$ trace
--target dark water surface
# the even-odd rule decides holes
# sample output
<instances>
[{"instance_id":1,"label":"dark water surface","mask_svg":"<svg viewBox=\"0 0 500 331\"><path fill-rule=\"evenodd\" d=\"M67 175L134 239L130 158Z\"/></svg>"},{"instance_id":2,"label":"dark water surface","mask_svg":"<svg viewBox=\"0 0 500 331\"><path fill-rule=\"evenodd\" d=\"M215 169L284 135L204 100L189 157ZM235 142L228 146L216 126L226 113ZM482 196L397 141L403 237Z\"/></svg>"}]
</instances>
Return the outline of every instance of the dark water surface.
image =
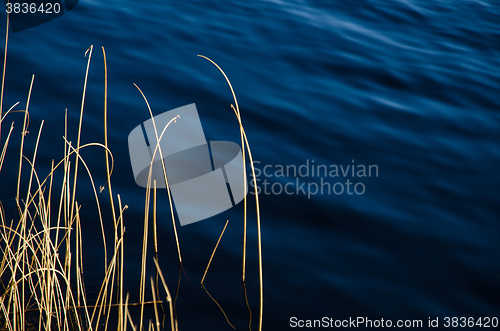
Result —
<instances>
[{"instance_id":1,"label":"dark water surface","mask_svg":"<svg viewBox=\"0 0 500 331\"><path fill-rule=\"evenodd\" d=\"M82 1L69 13L47 24L10 35L4 108L26 100L32 73L35 77L30 107L30 138L34 142L40 121L45 120L38 157L39 172L48 173L51 158L59 158L63 150L64 114L66 108L75 141L87 59L83 53L94 44L84 115L83 142L103 141L103 58L100 46L105 46L108 64L109 145L115 157L114 190L129 207L125 215L127 256L126 277L132 299L138 297L145 190L135 184L128 154L127 139L130 130L150 117L145 103L133 82L143 90L155 114L196 102L207 140L240 141L237 121L229 105L234 101L220 71L196 54L208 56L224 68L236 92L254 159L260 172L264 279L264 330L290 330L290 318L319 319L325 316L341 320L359 317L375 319L422 319L425 327L429 318L460 317L500 317L500 3L494 0L476 1L362 0L350 1L115 1ZM242 226L243 205L239 205L225 213L179 229L184 268L177 307L180 330L232 330L217 307L198 284L226 219L231 220L204 283L238 330L247 329L248 315L241 286ZM92 196L81 194L88 295L98 294L103 266L103 251ZM171 291L175 290L178 270L175 245L166 192L160 192L160 260ZM256 331L258 310L258 268L255 213L251 211L247 287ZM85 155L99 186L105 184L104 154L98 149ZM4 205L17 173L17 159L2 168L1 199ZM281 167L306 165L298 175L276 173ZM5 123L15 122L19 129L22 115L12 113ZM325 165L330 173L318 175L316 165ZM80 192L88 192L89 181L81 180ZM329 177L334 165L338 166L339 177ZM14 153L19 145L18 139L9 146ZM101 201L106 207L107 193L102 193ZM357 171L366 166L366 177ZM2 142L8 128L3 124Z\"/></svg>"}]
</instances>

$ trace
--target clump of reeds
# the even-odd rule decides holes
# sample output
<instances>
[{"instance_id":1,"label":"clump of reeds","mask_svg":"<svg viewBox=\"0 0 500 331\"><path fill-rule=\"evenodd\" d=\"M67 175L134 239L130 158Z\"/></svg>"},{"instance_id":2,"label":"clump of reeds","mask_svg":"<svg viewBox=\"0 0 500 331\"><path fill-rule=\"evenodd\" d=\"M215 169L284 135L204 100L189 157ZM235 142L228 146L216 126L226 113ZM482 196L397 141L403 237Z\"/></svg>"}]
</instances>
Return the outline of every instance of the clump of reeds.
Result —
<instances>
[{"instance_id":1,"label":"clump of reeds","mask_svg":"<svg viewBox=\"0 0 500 331\"><path fill-rule=\"evenodd\" d=\"M66 115L65 135L62 142L63 156L59 162L52 162L50 174L42 178L38 172L36 160L43 122L38 130L34 152L24 151L25 141L28 137L29 107L33 76L24 111L24 119L21 130L17 185L15 204L18 214L15 219L9 219L2 208L0 212L0 248L2 255L0 266L0 303L1 329L10 330L96 330L100 328L126 330L128 324L133 330L137 329L128 310L128 296L124 298L123 276L124 254L124 222L123 213L127 206L123 206L119 195L113 196L111 180L112 155L107 146L107 107L105 101L104 112L104 144L99 143L81 144L82 121L88 73L93 47L88 50L88 60L81 106L77 142L68 141L68 127ZM82 234L80 211L81 206L76 199L77 183L83 170L92 183L92 191L101 224L104 255L105 275L97 298L91 305L86 295L83 277ZM80 154L83 148L103 148L105 156L107 183L99 190L108 189L112 214L106 217L107 222L112 221L114 226L113 245L112 250L108 256L104 226L97 189L92 174ZM13 122L4 142L0 159L0 174L3 167L9 142L13 138L14 126ZM152 289L154 301L146 303L143 294L140 305L155 304L156 322L159 320L156 307L161 302L157 296L158 291L156 283ZM108 326L111 309L118 309L118 325ZM2 125L12 108L0 117ZM150 328L159 329L160 325L150 321ZM168 290L163 282L167 293L167 301L171 301ZM56 178L62 179L57 183Z\"/></svg>"},{"instance_id":2,"label":"clump of reeds","mask_svg":"<svg viewBox=\"0 0 500 331\"><path fill-rule=\"evenodd\" d=\"M30 98L34 79L33 75L24 109L16 110L18 103L2 114L5 69L7 58L8 18L2 84L0 95L0 130L10 112L19 111L25 113L20 133L20 144L15 205L17 212L15 219L7 216L0 202L0 250L2 254L0 265L0 330L96 330L100 329L125 330L129 327L133 330L160 330L167 327L173 331L178 329L175 311L175 305L157 260L156 213L156 182L152 183L146 191L142 264L141 269L140 302L131 304L124 288L124 212L128 207L121 202L120 195L114 195L112 189L113 157L108 147L107 130L107 78L106 55L102 47L105 68L104 127L104 143L81 144L81 136L88 74L93 50L92 46L85 52L88 59L80 111L76 143L68 139L68 122L66 113L64 138L61 142L62 157L58 162L52 161L49 173L44 178L37 170L37 156L43 121L38 129L34 151L27 152L24 148L28 135ZM80 211L82 207L77 200L77 182L84 175L90 180L102 231L104 276L98 297L91 300L86 295L83 275L82 232ZM85 148L101 148L103 152L106 169L106 183L98 189L91 172L80 153ZM148 285L146 271L150 209L153 218L155 263L157 270L156 281L151 277ZM263 298L263 284L259 204L256 190L260 297L259 330L262 330ZM230 86L237 107L231 106L239 122L244 161L246 148L252 165L252 157L246 135L242 125L238 104L231 85L221 68L212 62L221 70ZM160 318L157 306L162 304L159 288L159 278L165 291L164 295L168 304L169 327L165 326L164 318ZM15 138L13 121L0 152L0 176L10 139ZM98 194L104 190L108 191L111 212L108 216L102 214ZM164 172L171 210L171 214L177 245L180 268L182 260L166 172ZM246 298L245 280L247 208L245 199L243 258L243 283ZM109 233L105 233L104 222L113 222L112 250L108 252ZM141 311L137 325L129 311L129 306L140 306ZM144 309L145 305L154 305L154 318L145 321ZM158 144L168 126L157 130ZM116 325L109 325L112 311L117 315ZM151 292L152 301L146 301L147 286ZM203 282L212 258L211 257L201 283L204 289ZM250 313L249 326L251 331L251 314L248 299L247 304ZM154 152L162 153L157 145ZM154 200L151 209L151 192ZM152 118L153 114L147 103ZM208 295L218 304L207 291Z\"/></svg>"}]
</instances>

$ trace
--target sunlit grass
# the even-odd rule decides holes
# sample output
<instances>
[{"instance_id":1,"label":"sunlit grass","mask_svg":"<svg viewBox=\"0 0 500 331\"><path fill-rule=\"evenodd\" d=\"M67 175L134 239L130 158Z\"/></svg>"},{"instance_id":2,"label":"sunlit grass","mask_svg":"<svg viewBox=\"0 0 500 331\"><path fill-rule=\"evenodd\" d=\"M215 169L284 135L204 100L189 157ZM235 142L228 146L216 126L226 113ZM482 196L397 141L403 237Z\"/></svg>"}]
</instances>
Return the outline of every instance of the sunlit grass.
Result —
<instances>
[{"instance_id":1,"label":"sunlit grass","mask_svg":"<svg viewBox=\"0 0 500 331\"><path fill-rule=\"evenodd\" d=\"M114 195L112 189L113 155L108 147L107 68L105 51L102 47L105 75L103 120L104 132L103 143L98 142L81 144L81 136L89 71L93 49L92 45L86 52L87 64L78 125L76 143L69 139L68 133L71 129L66 111L64 137L60 140L61 158L51 163L49 173L43 177L38 171L37 155L44 122L29 135L29 107L34 79L33 75L24 109L16 109L18 102L6 112L2 113L8 34L7 28L2 85L0 96L0 134L10 113L15 111L24 113L21 130L14 131L14 121L0 146L0 180L3 166L17 167L17 183L13 206L17 211L16 217L7 216L0 201L0 250L2 254L0 265L0 330L162 330L166 329L179 330L175 304L179 290L182 265L182 257L167 175L164 168L164 178L168 194L173 230L175 235L179 265L179 275L176 294L172 297L158 262L156 182L151 182L152 160L149 175L149 183L146 193L144 211L144 224L139 302L129 302L129 295L124 287L125 212L128 207L123 204L119 194ZM88 298L85 290L81 210L96 210L101 226L101 236L104 253L102 262L103 276L97 298ZM99 186L95 183L93 175L81 154L83 149L101 149L106 170L105 185ZM260 304L258 329L262 331L263 301L262 247L258 195L255 191L257 214ZM244 165L246 151L252 164L252 155L242 123L239 107L233 90L228 78L216 63L208 59L223 73L231 89L236 107L231 106L237 118L240 129ZM247 203L245 194L244 207L243 269L242 277L246 303L249 311L248 327L251 331L252 316L246 295L245 278L246 263ZM136 86L146 102L154 127L157 138L154 154L159 153L163 162L159 143L169 125L175 125L176 117L164 128L156 128L153 113L142 91ZM226 313L203 285L209 266L228 223L226 223L206 268L201 284L212 300L218 305L230 326ZM8 148L13 139L19 139L19 153L15 160L6 160ZM110 212L104 216L98 196L108 190ZM146 265L151 259L156 265L156 279L147 280ZM77 193L93 196L94 203L83 206L77 201ZM91 192L81 192L76 184L83 179L91 183ZM163 304L162 297L168 302L167 322L157 307ZM144 311L146 305L154 306L154 314L148 321ZM133 316L128 309L132 306L140 307L140 316ZM33 150L26 151L27 141L33 142L32 134L36 134ZM113 224L113 234L105 233L105 224ZM152 241L154 248L154 258L147 255ZM146 295L150 290L153 301L146 301ZM148 238L151 225L154 238ZM252 170L255 185L255 172L252 165ZM114 314L118 319L109 319Z\"/></svg>"},{"instance_id":2,"label":"sunlit grass","mask_svg":"<svg viewBox=\"0 0 500 331\"><path fill-rule=\"evenodd\" d=\"M159 297L158 283L152 285L153 301L147 302L141 293L141 303L129 304L124 298L124 212L128 206L123 206L120 195L112 195L112 180L113 156L107 145L107 95L105 96L104 117L104 143L80 144L86 87L93 46L87 52L88 60L82 99L77 143L73 144L68 137L67 113L65 119L65 133L61 146L62 158L57 162L52 161L50 174L43 178L38 174L36 163L40 138L43 130L43 121L38 129L34 150L28 153L24 150L25 140L29 138L28 132L29 106L34 77L27 98L20 139L15 206L18 212L16 219L9 219L2 206L0 214L0 248L2 255L0 266L0 316L5 330L116 330L137 329L128 310L130 305L154 305L156 323L151 328L160 329L157 305L162 303ZM104 275L97 299L90 303L86 295L83 273L83 257L81 215L81 206L76 198L77 182L84 177L89 178L92 188L90 194L94 196L95 205L101 224L102 238L104 250ZM106 187L97 188L93 176L81 154L82 149L99 148L105 150L106 178ZM97 191L109 190L111 215L102 215ZM6 163L8 145L13 138L14 121L2 146L0 158L0 176ZM104 222L113 222L114 234L112 251L108 255ZM117 325L109 325L112 308L118 312ZM163 283L168 303L172 301L166 283ZM6 122L7 111L1 118L0 126ZM145 245L147 245L147 223L145 223ZM176 325L173 314L170 314L172 325ZM10 168L13 160L7 160ZM118 200L118 209L114 204Z\"/></svg>"}]
</instances>

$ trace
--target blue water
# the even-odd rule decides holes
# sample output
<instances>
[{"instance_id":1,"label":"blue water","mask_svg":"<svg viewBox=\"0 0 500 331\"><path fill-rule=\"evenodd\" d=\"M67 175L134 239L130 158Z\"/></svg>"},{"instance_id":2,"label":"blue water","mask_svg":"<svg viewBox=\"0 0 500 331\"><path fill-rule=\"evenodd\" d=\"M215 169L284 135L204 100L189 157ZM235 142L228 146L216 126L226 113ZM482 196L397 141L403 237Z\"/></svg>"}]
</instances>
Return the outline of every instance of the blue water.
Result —
<instances>
[{"instance_id":1,"label":"blue water","mask_svg":"<svg viewBox=\"0 0 500 331\"><path fill-rule=\"evenodd\" d=\"M306 194L296 188L296 177L260 176L277 190L290 182L289 194L261 194L264 277L264 330L290 330L290 318L319 319L325 316L340 320L359 317L422 320L439 317L442 329L444 317L500 317L500 175L500 4L495 0L476 1L362 0L350 1L123 1L81 1L72 11L44 25L10 35L4 108L27 98L31 75L35 75L30 107L30 139L35 140L41 120L45 120L37 163L42 173L50 168L50 159L59 158L63 150L64 114L67 107L72 137L75 141L87 59L83 53L94 44L84 115L82 142L103 141L104 78L101 46L105 47L108 66L109 145L115 157L114 190L129 207L125 214L127 255L126 276L131 295L137 299L145 190L135 184L128 154L127 137L131 130L150 116L135 83L143 90L155 114L196 102L207 140L239 141L239 129L231 107L232 95L221 73L198 53L211 58L225 70L237 94L247 135L259 170L305 164L346 166L376 165L377 175L337 177L297 176L300 184L305 183ZM202 222L178 228L184 264L177 308L182 330L231 330L218 308L198 284L226 219L230 220L205 282L238 330L247 329L248 315L241 286L242 227L243 204ZM83 207L86 275L88 295L99 293L103 256L98 224L86 180L81 181L79 202ZM175 243L165 191L160 196L160 260L171 291L175 290L178 274ZM253 330L257 329L258 301L257 249L255 211L250 216L247 288L253 316ZM104 184L104 152L96 149L84 155L99 185ZM8 200L5 193L14 183L17 159L1 170L2 203ZM345 188L343 194L308 194L322 181ZM363 184L364 194L347 194L346 180ZM20 128L22 115L12 113L3 124L2 141L12 120ZM20 142L13 141L9 148L16 149ZM105 206L108 193L102 193L102 202Z\"/></svg>"}]
</instances>

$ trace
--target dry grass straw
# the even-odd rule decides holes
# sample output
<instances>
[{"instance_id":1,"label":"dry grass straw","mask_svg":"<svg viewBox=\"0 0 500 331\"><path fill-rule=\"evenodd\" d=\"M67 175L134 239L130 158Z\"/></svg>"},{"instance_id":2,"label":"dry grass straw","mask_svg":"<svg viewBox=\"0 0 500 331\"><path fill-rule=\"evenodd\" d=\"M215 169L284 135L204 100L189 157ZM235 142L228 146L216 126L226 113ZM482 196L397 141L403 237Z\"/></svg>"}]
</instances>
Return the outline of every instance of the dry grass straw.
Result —
<instances>
[{"instance_id":1,"label":"dry grass straw","mask_svg":"<svg viewBox=\"0 0 500 331\"><path fill-rule=\"evenodd\" d=\"M202 55L197 55L212 63L223 75L230 88L233 98L235 106L232 103L231 106L237 118L239 124L242 146L242 150L244 170L243 176L244 180L244 192L246 193L247 188L246 177L245 154L245 148L248 153L252 172L252 178L253 182L256 206L257 225L258 247L259 279L259 297L260 301L259 310L259 331L262 331L263 317L263 276L262 253L262 245L261 226L260 209L258 191L258 187L256 181L255 169L253 165L253 159L249 144L242 122L240 110L236 96L230 80L220 66L209 58ZM251 312L246 293L245 279L246 267L246 245L247 223L247 213L246 196L245 194L244 203L244 233L243 256L243 272L242 277L246 303L250 313L249 329L251 329Z\"/></svg>"},{"instance_id":2,"label":"dry grass straw","mask_svg":"<svg viewBox=\"0 0 500 331\"><path fill-rule=\"evenodd\" d=\"M236 329L230 322L227 315L221 306L217 301L216 299L212 297L212 296L206 288L203 283L211 263L216 251L224 233L229 222L229 220L227 220L225 225L218 240L208 263L205 271L201 281L200 283L203 288L207 294L214 302L219 308L223 314L228 324L234 329Z\"/></svg>"},{"instance_id":3,"label":"dry grass straw","mask_svg":"<svg viewBox=\"0 0 500 331\"><path fill-rule=\"evenodd\" d=\"M211 263L216 251L219 244L225 231L227 226L229 222L229 220L227 220L225 225L218 240L214 249L211 256L205 271L201 281L200 284L203 284L205 278Z\"/></svg>"}]
</instances>

